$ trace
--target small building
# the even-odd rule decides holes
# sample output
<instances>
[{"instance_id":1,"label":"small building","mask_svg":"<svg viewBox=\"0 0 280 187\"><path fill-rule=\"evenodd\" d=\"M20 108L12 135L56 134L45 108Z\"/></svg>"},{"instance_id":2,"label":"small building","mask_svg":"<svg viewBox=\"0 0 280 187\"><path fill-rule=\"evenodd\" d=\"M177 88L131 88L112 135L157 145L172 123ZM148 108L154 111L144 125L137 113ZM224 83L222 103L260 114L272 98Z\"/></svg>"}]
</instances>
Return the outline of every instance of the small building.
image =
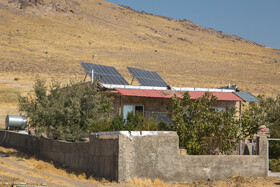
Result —
<instances>
[{"instance_id":1,"label":"small building","mask_svg":"<svg viewBox=\"0 0 280 187\"><path fill-rule=\"evenodd\" d=\"M170 121L168 118L168 112L167 107L172 104L172 97L175 95L182 98L183 94L188 91L192 99L196 99L202 96L207 92L208 92L217 97L213 107L219 111L227 111L234 107L236 107L239 112L241 111L241 102L253 101L258 102L259 100L249 93L243 92L239 92L236 85L228 86L215 89L199 88L189 88L171 87L165 83L165 81L155 72L129 67L128 68L129 72L132 74L133 78L130 84L125 80L117 70L113 67L82 62L81 64L85 71L86 75L90 75L91 79L100 79L102 84L103 90L114 98L113 105L114 110L111 116L122 115L126 120L128 112L140 112L146 117L155 117L166 122ZM136 79L141 86L132 85L134 78Z\"/></svg>"},{"instance_id":2,"label":"small building","mask_svg":"<svg viewBox=\"0 0 280 187\"><path fill-rule=\"evenodd\" d=\"M128 112L140 112L146 117L155 117L166 122L170 121L167 116L168 112L167 107L172 104L171 98L175 95L178 97L182 98L183 94L188 91L192 99L196 99L208 92L217 97L213 107L219 111L229 111L231 108L236 107L238 112L241 108L241 102L253 101L255 102L259 101L258 99L249 93L242 92L238 92L234 89L218 89L196 88L185 88L173 87L169 88L161 87L136 86L128 85L113 85L103 84L103 88L107 90L114 99L113 104L114 111L113 115L123 115L124 119L126 119Z\"/></svg>"}]
</instances>

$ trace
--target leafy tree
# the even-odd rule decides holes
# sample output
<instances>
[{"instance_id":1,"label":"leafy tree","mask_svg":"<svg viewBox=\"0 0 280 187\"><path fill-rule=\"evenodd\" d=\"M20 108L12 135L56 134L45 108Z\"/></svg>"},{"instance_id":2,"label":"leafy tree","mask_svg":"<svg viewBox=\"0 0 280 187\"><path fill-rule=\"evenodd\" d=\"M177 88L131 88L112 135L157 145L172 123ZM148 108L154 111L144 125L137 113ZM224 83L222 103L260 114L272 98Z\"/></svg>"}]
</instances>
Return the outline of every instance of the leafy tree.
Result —
<instances>
[{"instance_id":1,"label":"leafy tree","mask_svg":"<svg viewBox=\"0 0 280 187\"><path fill-rule=\"evenodd\" d=\"M258 103L250 103L247 109L243 112L242 117L242 128L245 129L244 132L248 131L247 135L253 135L251 134L253 133L249 131L255 131L257 130L259 126L263 125L267 126L270 130L271 134L269 135L273 138L280 138L280 94L278 94L275 98L271 97L259 96L259 99L262 101ZM269 150L270 156L270 158L276 158L274 159L280 158L280 142L275 141L271 141L270 144ZM252 129L248 128L249 125Z\"/></svg>"},{"instance_id":2,"label":"leafy tree","mask_svg":"<svg viewBox=\"0 0 280 187\"><path fill-rule=\"evenodd\" d=\"M217 110L213 109L213 105L217 98L209 93L205 93L200 99L191 100L188 91L183 95L183 99L179 98L178 99L175 95L172 99L172 106L170 110L169 114L172 119L172 125L171 129L177 131L180 141L180 147L185 148L189 154L225 154L234 148L240 137L239 132L239 127L238 120L235 119L235 108L229 111L225 111L219 112Z\"/></svg>"},{"instance_id":3,"label":"leafy tree","mask_svg":"<svg viewBox=\"0 0 280 187\"><path fill-rule=\"evenodd\" d=\"M268 123L265 118L266 114L266 108L270 108L266 105L269 103L264 102L258 103L254 102L250 102L248 106L244 105L242 106L246 109L242 112L241 122L242 132L243 138L248 137L252 138L257 131L259 127L259 126L264 125L268 126ZM258 96L261 100L266 99L262 96Z\"/></svg>"},{"instance_id":4,"label":"leafy tree","mask_svg":"<svg viewBox=\"0 0 280 187\"><path fill-rule=\"evenodd\" d=\"M124 120L122 115L118 115L113 119L111 123L110 130L117 131L123 130L132 131L159 131L168 130L168 125L161 121L159 123L157 118L148 117L150 118L148 118L144 117L141 113L138 113L134 114L133 112L129 112L127 116L127 120Z\"/></svg>"},{"instance_id":5,"label":"leafy tree","mask_svg":"<svg viewBox=\"0 0 280 187\"><path fill-rule=\"evenodd\" d=\"M98 85L98 81L93 84L84 84L71 81L66 86L62 87L60 82L53 81L48 91L45 80L43 80L37 77L34 86L34 93L31 93L27 96L19 96L19 100L18 109L28 118L30 127L35 129L37 135L44 133L49 137L62 140L71 141L77 141L83 138L91 125L99 122L108 120L111 107L111 99L100 93L100 88Z\"/></svg>"}]
</instances>

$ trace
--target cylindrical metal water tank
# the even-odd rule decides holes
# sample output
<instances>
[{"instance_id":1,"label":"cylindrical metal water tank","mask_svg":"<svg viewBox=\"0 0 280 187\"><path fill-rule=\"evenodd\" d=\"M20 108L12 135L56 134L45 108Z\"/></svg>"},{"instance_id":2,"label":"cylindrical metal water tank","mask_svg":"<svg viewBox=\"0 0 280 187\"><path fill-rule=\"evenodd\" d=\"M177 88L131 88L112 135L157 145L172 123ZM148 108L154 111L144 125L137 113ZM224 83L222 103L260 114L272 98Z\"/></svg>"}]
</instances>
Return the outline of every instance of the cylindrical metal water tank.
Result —
<instances>
[{"instance_id":1,"label":"cylindrical metal water tank","mask_svg":"<svg viewBox=\"0 0 280 187\"><path fill-rule=\"evenodd\" d=\"M26 127L27 125L27 121L24 116L11 115L7 115L6 117L5 126L6 124L6 129L22 129Z\"/></svg>"}]
</instances>

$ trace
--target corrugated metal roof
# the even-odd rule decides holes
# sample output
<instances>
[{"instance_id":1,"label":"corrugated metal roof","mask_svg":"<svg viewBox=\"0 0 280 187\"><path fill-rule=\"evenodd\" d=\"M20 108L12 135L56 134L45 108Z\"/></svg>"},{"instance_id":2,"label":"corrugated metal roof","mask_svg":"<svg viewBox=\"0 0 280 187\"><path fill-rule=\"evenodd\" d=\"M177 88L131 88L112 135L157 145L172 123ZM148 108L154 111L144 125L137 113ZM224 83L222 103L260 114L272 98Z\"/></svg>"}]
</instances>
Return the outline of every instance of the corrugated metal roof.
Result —
<instances>
[{"instance_id":1,"label":"corrugated metal roof","mask_svg":"<svg viewBox=\"0 0 280 187\"><path fill-rule=\"evenodd\" d=\"M251 94L247 92L235 92L233 93L242 99L246 102L260 102L260 100Z\"/></svg>"},{"instance_id":2,"label":"corrugated metal roof","mask_svg":"<svg viewBox=\"0 0 280 187\"><path fill-rule=\"evenodd\" d=\"M146 86L127 85L120 85L106 84L102 84L102 87L109 89L114 89L118 88L127 89L133 89L154 90L170 90L166 87L162 87ZM204 88L200 88L182 87L171 87L171 90L175 91L182 91L184 92L189 91L206 92L235 92L235 90L233 89L218 89Z\"/></svg>"},{"instance_id":3,"label":"corrugated metal roof","mask_svg":"<svg viewBox=\"0 0 280 187\"><path fill-rule=\"evenodd\" d=\"M182 98L182 97L185 92L180 91L164 90L146 90L132 89L128 89L116 88L116 89L121 95L126 96L146 97L163 98L170 98L175 94L177 95L175 96ZM231 92L209 92L211 93L218 98L217 99L217 100L230 101L243 101L242 99ZM206 93L204 92L190 91L189 93L191 97L191 99L195 99L200 97L204 95Z\"/></svg>"}]
</instances>

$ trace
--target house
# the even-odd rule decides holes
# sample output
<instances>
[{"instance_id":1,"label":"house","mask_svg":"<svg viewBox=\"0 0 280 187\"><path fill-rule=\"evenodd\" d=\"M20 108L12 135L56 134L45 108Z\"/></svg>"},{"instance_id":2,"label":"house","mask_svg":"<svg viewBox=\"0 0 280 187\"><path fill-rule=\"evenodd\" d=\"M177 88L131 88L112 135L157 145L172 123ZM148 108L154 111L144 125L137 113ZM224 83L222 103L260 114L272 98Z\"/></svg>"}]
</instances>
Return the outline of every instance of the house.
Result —
<instances>
[{"instance_id":1,"label":"house","mask_svg":"<svg viewBox=\"0 0 280 187\"><path fill-rule=\"evenodd\" d=\"M123 115L124 119L126 119L129 112L140 112L146 117L156 117L167 122L170 121L167 116L168 112L166 107L172 104L171 98L175 95L182 98L183 94L188 91L192 99L198 98L205 94L205 92L209 92L218 98L216 102L215 100L214 106L218 111L229 110L234 107L236 107L240 114L241 108L241 102L258 102L259 100L249 93L243 92L239 92L236 85L228 86L215 89L199 88L189 88L171 87L165 83L163 79L155 72L129 67L127 68L133 76L133 78L130 85L114 67L81 62L82 67L86 70L86 76L89 74L92 80L97 78L101 80L102 86L106 93L113 97L113 106L114 110L112 114L112 118L116 115ZM135 78L141 86L131 85Z\"/></svg>"},{"instance_id":2,"label":"house","mask_svg":"<svg viewBox=\"0 0 280 187\"><path fill-rule=\"evenodd\" d=\"M217 99L214 104L214 108L220 111L224 110L228 111L235 106L239 112L241 109L241 102L258 102L259 100L255 97L249 93L243 92L237 92L233 89L218 89L196 88L187 88L171 87L170 89L163 87L134 86L130 85L114 85L102 84L103 88L110 92L111 95L114 99L113 103L114 113L113 115L123 115L124 119L126 119L126 117L129 112L141 112L144 116L149 117L156 117L165 121L168 121L167 115L168 113L167 108L172 102L171 98L175 95L178 97L182 98L183 94L188 91L192 99L196 99L208 92L212 94L217 97Z\"/></svg>"}]
</instances>

